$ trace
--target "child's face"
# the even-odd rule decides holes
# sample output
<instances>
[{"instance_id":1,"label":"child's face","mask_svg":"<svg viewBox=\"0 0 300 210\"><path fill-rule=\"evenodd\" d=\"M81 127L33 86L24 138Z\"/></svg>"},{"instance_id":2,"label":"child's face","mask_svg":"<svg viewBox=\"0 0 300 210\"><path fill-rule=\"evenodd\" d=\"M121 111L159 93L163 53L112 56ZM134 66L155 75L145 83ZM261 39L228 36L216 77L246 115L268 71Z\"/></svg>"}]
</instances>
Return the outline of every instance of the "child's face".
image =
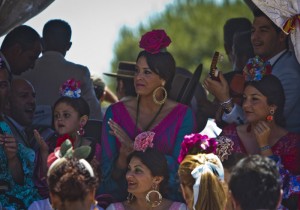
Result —
<instances>
[{"instance_id":1,"label":"child's face","mask_svg":"<svg viewBox=\"0 0 300 210\"><path fill-rule=\"evenodd\" d=\"M80 119L79 114L74 108L69 105L65 103L60 103L58 104L57 104L54 110L54 123L55 129L58 133L60 135L68 134L71 135L77 131L79 129L80 125Z\"/></svg>"}]
</instances>

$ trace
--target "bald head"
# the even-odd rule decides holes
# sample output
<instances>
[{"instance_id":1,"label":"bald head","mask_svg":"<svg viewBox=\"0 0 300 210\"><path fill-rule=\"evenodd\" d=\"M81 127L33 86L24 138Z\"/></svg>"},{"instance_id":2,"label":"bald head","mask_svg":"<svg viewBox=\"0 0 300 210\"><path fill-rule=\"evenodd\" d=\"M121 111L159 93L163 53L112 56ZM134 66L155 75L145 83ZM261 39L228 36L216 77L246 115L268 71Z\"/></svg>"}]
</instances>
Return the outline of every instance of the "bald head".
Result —
<instances>
[{"instance_id":1,"label":"bald head","mask_svg":"<svg viewBox=\"0 0 300 210\"><path fill-rule=\"evenodd\" d=\"M27 126L31 125L33 119L35 108L36 108L35 91L32 85L29 81L22 79L13 79L11 84L11 88L9 98L9 107L7 115L14 119L18 123L23 126Z\"/></svg>"}]
</instances>

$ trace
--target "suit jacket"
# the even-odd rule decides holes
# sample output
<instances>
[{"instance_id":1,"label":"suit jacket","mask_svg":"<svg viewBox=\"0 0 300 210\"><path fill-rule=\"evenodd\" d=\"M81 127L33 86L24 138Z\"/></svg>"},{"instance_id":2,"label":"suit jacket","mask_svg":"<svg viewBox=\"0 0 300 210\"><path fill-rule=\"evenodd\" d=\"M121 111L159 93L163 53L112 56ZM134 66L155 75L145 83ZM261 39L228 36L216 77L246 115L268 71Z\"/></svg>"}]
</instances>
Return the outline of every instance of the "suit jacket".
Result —
<instances>
[{"instance_id":1,"label":"suit jacket","mask_svg":"<svg viewBox=\"0 0 300 210\"><path fill-rule=\"evenodd\" d=\"M285 51L272 65L272 74L276 76L280 80L284 90L285 96L284 115L286 119L286 129L291 132L300 133L300 89L300 65L297 60L293 52L289 51ZM229 123L236 122L234 123L241 124L236 120L240 119L244 119L243 112L240 107L235 106L231 113L228 114L224 113L222 117L223 120Z\"/></svg>"},{"instance_id":2,"label":"suit jacket","mask_svg":"<svg viewBox=\"0 0 300 210\"><path fill-rule=\"evenodd\" d=\"M54 51L47 51L36 61L34 69L28 71L23 73L21 77L30 81L35 89L36 93L36 99L37 105L53 105L60 96L59 91L60 86L67 80L72 78L76 80L80 80L81 96L86 100L90 107L90 119L102 119L101 109L100 104L98 100L95 95L89 70L87 67L80 65L67 61L61 53Z\"/></svg>"}]
</instances>

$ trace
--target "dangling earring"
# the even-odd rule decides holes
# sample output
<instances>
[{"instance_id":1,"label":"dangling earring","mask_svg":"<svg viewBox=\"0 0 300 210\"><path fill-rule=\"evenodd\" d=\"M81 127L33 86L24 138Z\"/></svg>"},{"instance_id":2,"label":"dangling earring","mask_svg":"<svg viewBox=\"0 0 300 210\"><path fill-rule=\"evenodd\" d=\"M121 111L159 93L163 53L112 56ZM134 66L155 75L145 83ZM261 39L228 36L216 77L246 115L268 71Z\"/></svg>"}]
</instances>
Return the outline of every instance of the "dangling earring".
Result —
<instances>
[{"instance_id":1,"label":"dangling earring","mask_svg":"<svg viewBox=\"0 0 300 210\"><path fill-rule=\"evenodd\" d=\"M83 136L85 134L84 127L83 129L84 125L81 123L80 122L80 127L78 131L77 130L77 134L80 136Z\"/></svg>"},{"instance_id":2,"label":"dangling earring","mask_svg":"<svg viewBox=\"0 0 300 210\"><path fill-rule=\"evenodd\" d=\"M127 203L129 203L129 204L133 201L135 197L132 193L128 193L128 195L126 199L127 199Z\"/></svg>"},{"instance_id":3,"label":"dangling earring","mask_svg":"<svg viewBox=\"0 0 300 210\"><path fill-rule=\"evenodd\" d=\"M274 118L273 116L275 112L274 109L271 109L268 116L267 115L266 119L268 122L272 122Z\"/></svg>"},{"instance_id":4,"label":"dangling earring","mask_svg":"<svg viewBox=\"0 0 300 210\"><path fill-rule=\"evenodd\" d=\"M157 185L155 184L152 190L147 193L146 197L146 201L152 208L156 207L160 205L162 201L162 196L158 190L157 189ZM150 194L152 193L156 193L158 196L158 200L152 201L150 199Z\"/></svg>"},{"instance_id":5,"label":"dangling earring","mask_svg":"<svg viewBox=\"0 0 300 210\"><path fill-rule=\"evenodd\" d=\"M153 96L152 94L153 98L153 100L156 104L160 105L164 104L167 98L167 93L166 89L162 86L159 87L157 87L153 92ZM156 94L158 90L162 90L164 93L164 98L160 101L159 102L156 98Z\"/></svg>"},{"instance_id":6,"label":"dangling earring","mask_svg":"<svg viewBox=\"0 0 300 210\"><path fill-rule=\"evenodd\" d=\"M98 203L95 199L93 206L93 210L97 210L98 209L97 205Z\"/></svg>"}]
</instances>

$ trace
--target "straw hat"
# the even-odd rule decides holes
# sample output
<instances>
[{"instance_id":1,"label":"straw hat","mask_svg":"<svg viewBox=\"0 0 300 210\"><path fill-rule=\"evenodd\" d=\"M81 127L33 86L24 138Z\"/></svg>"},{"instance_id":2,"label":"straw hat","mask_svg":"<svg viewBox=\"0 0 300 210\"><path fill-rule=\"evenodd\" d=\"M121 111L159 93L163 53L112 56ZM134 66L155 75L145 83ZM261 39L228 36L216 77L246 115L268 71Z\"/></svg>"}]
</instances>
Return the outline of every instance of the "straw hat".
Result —
<instances>
[{"instance_id":1,"label":"straw hat","mask_svg":"<svg viewBox=\"0 0 300 210\"><path fill-rule=\"evenodd\" d=\"M118 65L118 69L116 73L102 73L105 75L113 77L122 78L134 78L134 73L135 75L136 69L135 70L136 63L134 62L124 61L120 61Z\"/></svg>"}]
</instances>

